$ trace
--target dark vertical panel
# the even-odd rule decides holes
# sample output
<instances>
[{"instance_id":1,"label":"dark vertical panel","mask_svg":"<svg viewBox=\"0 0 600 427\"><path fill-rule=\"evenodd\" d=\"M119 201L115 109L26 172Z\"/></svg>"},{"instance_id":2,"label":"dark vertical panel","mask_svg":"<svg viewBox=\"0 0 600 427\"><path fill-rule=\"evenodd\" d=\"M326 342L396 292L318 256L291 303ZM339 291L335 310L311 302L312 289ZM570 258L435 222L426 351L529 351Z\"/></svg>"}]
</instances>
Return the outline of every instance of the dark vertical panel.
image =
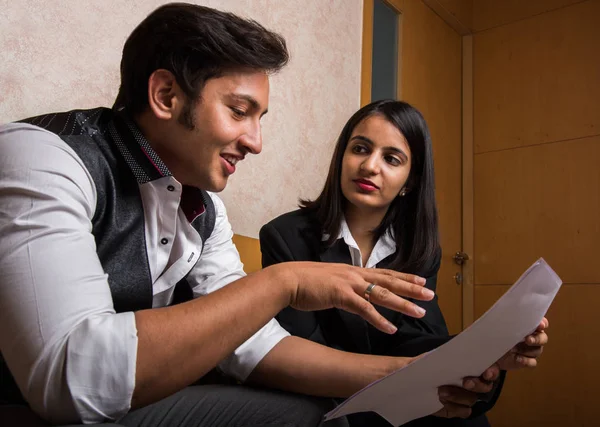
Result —
<instances>
[{"instance_id":1,"label":"dark vertical panel","mask_svg":"<svg viewBox=\"0 0 600 427\"><path fill-rule=\"evenodd\" d=\"M373 34L372 84L371 97L371 101L390 98L397 99L397 75L398 53L398 16L397 12L381 0L374 0Z\"/></svg>"}]
</instances>

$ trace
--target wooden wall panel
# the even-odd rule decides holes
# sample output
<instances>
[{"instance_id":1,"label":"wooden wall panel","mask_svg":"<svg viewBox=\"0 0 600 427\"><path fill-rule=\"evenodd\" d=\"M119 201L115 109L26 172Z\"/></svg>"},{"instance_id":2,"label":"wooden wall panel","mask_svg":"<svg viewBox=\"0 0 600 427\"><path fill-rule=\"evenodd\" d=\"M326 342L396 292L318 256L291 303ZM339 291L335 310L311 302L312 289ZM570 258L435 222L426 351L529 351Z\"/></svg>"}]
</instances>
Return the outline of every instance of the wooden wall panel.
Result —
<instances>
[{"instance_id":1,"label":"wooden wall panel","mask_svg":"<svg viewBox=\"0 0 600 427\"><path fill-rule=\"evenodd\" d=\"M510 373L502 397L489 415L493 427L563 426L578 427L599 425L595 409L596 391L600 375L597 365L599 345L595 339L600 331L600 324L595 317L595 307L600 297L600 271L596 267L600 246L600 170L597 165L600 155L600 24L600 1L534 0L474 0L474 26L483 25L482 10L488 13L486 25L499 27L474 34L474 224L475 316L480 316L536 258L543 256L567 284L563 286L549 312L551 341L535 370Z\"/></svg>"},{"instance_id":2,"label":"wooden wall panel","mask_svg":"<svg viewBox=\"0 0 600 427\"><path fill-rule=\"evenodd\" d=\"M363 0L363 18L361 64L361 76L360 103L361 107L371 102L372 79L372 67L373 45L373 36L374 0Z\"/></svg>"},{"instance_id":3,"label":"wooden wall panel","mask_svg":"<svg viewBox=\"0 0 600 427\"><path fill-rule=\"evenodd\" d=\"M472 28L473 22L473 4L475 0L437 0L443 7L451 13L454 17L468 28Z\"/></svg>"},{"instance_id":4,"label":"wooden wall panel","mask_svg":"<svg viewBox=\"0 0 600 427\"><path fill-rule=\"evenodd\" d=\"M473 181L474 173L473 125L473 36L462 36L462 55L463 59L462 68L462 251L472 258L462 266L463 282L463 328L468 326L474 321L474 293L473 289L474 281L474 264L473 260L474 252L474 185Z\"/></svg>"},{"instance_id":5,"label":"wooden wall panel","mask_svg":"<svg viewBox=\"0 0 600 427\"><path fill-rule=\"evenodd\" d=\"M480 31L521 20L566 6L580 2L583 0L473 0L473 31Z\"/></svg>"},{"instance_id":6,"label":"wooden wall panel","mask_svg":"<svg viewBox=\"0 0 600 427\"><path fill-rule=\"evenodd\" d=\"M451 331L456 332L460 331L462 326L462 288L454 282L453 275L459 270L452 262L451 258L453 253L461 249L461 60L461 37L427 6L421 1L405 1L402 25L402 51L401 90L403 99L412 104L422 112L430 127L434 151L437 193L440 215L443 256L442 267L438 276L438 292L441 307Z\"/></svg>"},{"instance_id":7,"label":"wooden wall panel","mask_svg":"<svg viewBox=\"0 0 600 427\"><path fill-rule=\"evenodd\" d=\"M390 5L393 8L400 13L404 10L406 0L382 0L384 1ZM408 0L410 1L412 0Z\"/></svg>"},{"instance_id":8,"label":"wooden wall panel","mask_svg":"<svg viewBox=\"0 0 600 427\"><path fill-rule=\"evenodd\" d=\"M473 0L422 0L426 4L460 35L466 35L471 34L472 24L472 18Z\"/></svg>"},{"instance_id":9,"label":"wooden wall panel","mask_svg":"<svg viewBox=\"0 0 600 427\"><path fill-rule=\"evenodd\" d=\"M563 285L547 315L550 325L548 330L549 340L537 368L509 373L500 398L495 407L488 414L492 426L497 427L589 427L598 426L597 401L597 388L600 381L600 371L597 366L600 345L596 337L600 336L600 326L596 314L597 305L600 300L600 284L593 285ZM475 286L475 316L480 317L510 286Z\"/></svg>"},{"instance_id":10,"label":"wooden wall panel","mask_svg":"<svg viewBox=\"0 0 600 427\"><path fill-rule=\"evenodd\" d=\"M475 284L501 284L512 283L528 265L540 257L544 257L566 283L600 283L600 270L594 261L600 253L600 151L600 136L578 140L476 155L475 160L474 200L475 236Z\"/></svg>"},{"instance_id":11,"label":"wooden wall panel","mask_svg":"<svg viewBox=\"0 0 600 427\"><path fill-rule=\"evenodd\" d=\"M476 153L578 138L600 134L600 24L600 0L591 0L530 19L474 35L474 108L475 120L474 133Z\"/></svg>"}]
</instances>

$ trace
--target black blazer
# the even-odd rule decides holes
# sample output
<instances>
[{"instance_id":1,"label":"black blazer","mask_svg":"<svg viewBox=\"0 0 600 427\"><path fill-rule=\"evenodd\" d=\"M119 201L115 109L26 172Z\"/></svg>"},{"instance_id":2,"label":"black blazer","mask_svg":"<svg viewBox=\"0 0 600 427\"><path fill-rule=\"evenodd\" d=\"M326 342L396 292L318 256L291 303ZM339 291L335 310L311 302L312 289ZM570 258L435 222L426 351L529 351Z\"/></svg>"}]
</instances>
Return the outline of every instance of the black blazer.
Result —
<instances>
[{"instance_id":1,"label":"black blazer","mask_svg":"<svg viewBox=\"0 0 600 427\"><path fill-rule=\"evenodd\" d=\"M293 335L301 337L341 350L366 354L397 356L415 356L438 347L451 339L436 297L431 301L412 301L426 310L426 315L419 320L383 307L375 306L378 311L399 329L394 335L385 334L376 329L359 316L339 309L333 309L311 312L301 311L288 307L279 313L276 317L280 324ZM302 209L284 214L265 225L260 230L260 241L263 267L287 261L315 261L352 264L349 250L343 239L339 239L332 247L326 249L322 243L322 232L316 219ZM497 398L503 377L488 402L480 402L473 407L473 417L490 409ZM431 274L426 279L426 286L435 292L437 273L440 263L439 255L430 270ZM377 268L388 268L393 258L394 253L377 264ZM484 419L485 423L456 425L483 426L488 425L484 417L478 417Z\"/></svg>"}]
</instances>

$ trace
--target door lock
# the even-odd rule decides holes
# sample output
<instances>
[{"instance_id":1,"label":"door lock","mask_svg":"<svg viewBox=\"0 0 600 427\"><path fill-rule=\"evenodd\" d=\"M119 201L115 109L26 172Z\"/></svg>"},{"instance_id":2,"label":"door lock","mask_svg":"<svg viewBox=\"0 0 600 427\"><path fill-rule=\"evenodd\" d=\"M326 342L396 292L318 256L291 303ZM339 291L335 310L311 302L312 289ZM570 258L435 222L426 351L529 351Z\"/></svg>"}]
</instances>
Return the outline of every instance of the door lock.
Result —
<instances>
[{"instance_id":1,"label":"door lock","mask_svg":"<svg viewBox=\"0 0 600 427\"><path fill-rule=\"evenodd\" d=\"M453 261L458 265L463 265L468 259L469 261L469 257L466 253L459 251L458 253L457 251L453 257Z\"/></svg>"},{"instance_id":2,"label":"door lock","mask_svg":"<svg viewBox=\"0 0 600 427\"><path fill-rule=\"evenodd\" d=\"M455 280L457 285L461 285L463 282L463 275L459 272L457 272L453 277Z\"/></svg>"}]
</instances>

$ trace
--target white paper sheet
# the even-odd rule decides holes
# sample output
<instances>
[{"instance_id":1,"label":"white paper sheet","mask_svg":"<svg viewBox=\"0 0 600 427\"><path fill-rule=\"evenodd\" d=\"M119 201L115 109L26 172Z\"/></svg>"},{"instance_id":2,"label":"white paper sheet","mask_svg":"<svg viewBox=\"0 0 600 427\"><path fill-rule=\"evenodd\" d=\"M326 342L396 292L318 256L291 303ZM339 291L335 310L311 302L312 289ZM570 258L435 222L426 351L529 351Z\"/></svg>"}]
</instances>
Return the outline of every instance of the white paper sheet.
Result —
<instances>
[{"instance_id":1,"label":"white paper sheet","mask_svg":"<svg viewBox=\"0 0 600 427\"><path fill-rule=\"evenodd\" d=\"M325 416L325 421L356 412L375 411L394 426L398 426L417 418L432 414L442 408L438 395L438 387L444 385L461 385L463 377L480 375L514 346L535 330L543 318L563 282L541 257L516 282L488 311L469 327L450 341L403 368L369 385L355 394Z\"/></svg>"}]
</instances>

